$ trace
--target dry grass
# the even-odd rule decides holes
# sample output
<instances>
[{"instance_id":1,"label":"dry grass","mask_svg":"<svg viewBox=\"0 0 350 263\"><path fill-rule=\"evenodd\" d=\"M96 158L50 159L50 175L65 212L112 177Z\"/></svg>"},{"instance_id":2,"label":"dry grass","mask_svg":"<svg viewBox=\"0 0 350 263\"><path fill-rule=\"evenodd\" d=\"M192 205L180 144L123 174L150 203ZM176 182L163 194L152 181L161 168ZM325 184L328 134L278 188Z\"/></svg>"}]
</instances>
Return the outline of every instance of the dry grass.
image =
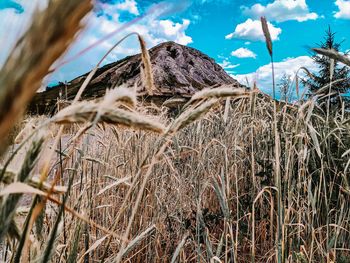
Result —
<instances>
[{"instance_id":1,"label":"dry grass","mask_svg":"<svg viewBox=\"0 0 350 263\"><path fill-rule=\"evenodd\" d=\"M273 105L268 97L258 93L255 97L255 104L253 116L250 105L252 97L241 98L230 104L229 116L224 123L222 104L216 104L219 108L194 122L187 123L188 118L181 118L170 122L188 124L168 139L166 146L159 155L159 150L164 143L153 133L138 131L108 125L93 128L83 135L79 143L71 146L68 140L62 146L62 154L57 154L57 162L51 168L52 177L57 170L61 175L58 185L66 185L72 171L78 171L78 176L74 179L67 205L93 222L121 236L130 224L124 250L119 251L120 242L118 238L111 238L108 250L106 232L92 225L88 225L72 214L66 213L64 217L64 227L55 244L54 260L65 260L75 251L77 259L82 257L97 260L105 255L108 262L117 258L118 250L122 259L137 262L171 261L174 256L182 262L200 258L204 262L216 257L223 262L235 258L240 262L251 262L251 254L257 262L274 262L276 257L277 204L273 165L275 161L273 122ZM346 204L349 198L346 171L347 156L350 134L345 116L335 115L328 123L334 128L329 132L314 103L310 100L299 108L284 104L277 113L278 122L282 199L282 235L281 246L286 261L295 262L298 257L302 261L318 262L328 257L332 260L347 256L349 233L349 208ZM56 220L54 216L45 218L43 231L48 233ZM80 224L79 242L75 248L69 242ZM45 244L45 238L40 238L33 233L33 238L40 244ZM132 222L129 215L134 211L138 195L140 197ZM150 234L143 234L152 224L156 227ZM49 202L45 213L56 208ZM30 253L37 254L41 252L32 249ZM150 170L147 181L142 180ZM16 251L15 248L8 247L8 251ZM120 218L115 226L116 218Z\"/></svg>"},{"instance_id":2,"label":"dry grass","mask_svg":"<svg viewBox=\"0 0 350 263\"><path fill-rule=\"evenodd\" d=\"M51 118L29 122L17 138L18 148L2 157L4 166L0 169L1 188L0 225L0 261L9 262L255 262L348 262L350 257L349 205L350 191L348 175L350 146L350 125L348 113L341 109L331 109L323 113L314 98L299 102L298 106L275 101L255 88L251 91L228 87L201 91L194 95L177 117L171 118L166 109L137 104L135 93L118 88L108 92L101 101L78 102L79 92L73 103ZM149 56L140 37L144 68L144 80L150 94L153 86ZM25 154L24 160L14 164L19 168L16 172L7 168L13 157L21 151ZM268 40L267 20L262 19L268 50L272 58L272 42ZM43 127L54 133L53 139L42 135ZM81 91L87 86L88 81L83 84Z\"/></svg>"}]
</instances>

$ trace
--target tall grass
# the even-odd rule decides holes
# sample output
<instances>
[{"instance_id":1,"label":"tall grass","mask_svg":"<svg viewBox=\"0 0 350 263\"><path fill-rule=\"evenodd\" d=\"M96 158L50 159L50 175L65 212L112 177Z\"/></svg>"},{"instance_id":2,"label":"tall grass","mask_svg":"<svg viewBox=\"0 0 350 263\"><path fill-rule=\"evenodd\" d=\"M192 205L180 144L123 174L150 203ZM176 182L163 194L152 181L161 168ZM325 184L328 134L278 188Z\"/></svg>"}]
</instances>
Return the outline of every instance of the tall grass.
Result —
<instances>
[{"instance_id":1,"label":"tall grass","mask_svg":"<svg viewBox=\"0 0 350 263\"><path fill-rule=\"evenodd\" d=\"M185 104L176 117L172 117L167 108L137 102L135 94L118 87L108 92L102 100L78 102L80 91L72 104L20 136L26 156L21 166L12 155L19 154L20 150L10 151L2 157L5 167L1 168L0 209L1 231L0 261L11 262L253 262L348 262L350 257L349 207L350 190L348 177L350 138L349 115L343 110L323 112L314 97L295 104L279 102L259 91L258 86L249 91L226 86L198 92ZM139 37L143 61L145 87L149 94L155 91L150 60L143 39ZM268 49L272 59L273 52L266 21L262 20ZM34 136L44 127L51 131L52 137ZM9 169L11 165L23 168L14 171ZM87 80L81 91L89 84Z\"/></svg>"},{"instance_id":2,"label":"tall grass","mask_svg":"<svg viewBox=\"0 0 350 263\"><path fill-rule=\"evenodd\" d=\"M240 98L232 101L229 117L224 123L221 103L203 119L189 123L169 138L161 154L156 155L162 143L156 134L141 130L132 131L120 126L108 125L92 127L71 150L68 141L63 148L64 167L62 182L66 184L71 170L78 171L66 205L96 224L85 225L77 247L71 245L69 237L64 244L62 232L55 244L57 254L52 254L54 260L59 254L61 261L72 254L93 260L101 259L104 253L107 261L114 261L119 253L122 260L141 261L170 261L174 256L181 261L190 261L196 258L206 262L215 257L226 263L235 258L240 262L250 262L250 255L254 255L256 262L271 262L276 260L278 243L282 242L285 261L318 262L328 257L332 260L347 257L349 235L349 208L346 204L349 197L349 191L346 167L349 137L348 121L338 113L328 121L332 128L329 134L326 124L313 101L309 101L300 107L282 104L277 115L279 125L281 161L281 204L284 211L281 221L282 241L275 235L278 226L276 204L277 193L274 189L274 154L273 117L274 111L271 99L260 93L256 93L254 115L251 114L250 97ZM65 217L67 236L74 236L76 226L85 222L68 211ZM43 232L47 233L54 226L55 216L45 218ZM95 242L107 234L96 225L112 230L116 235L109 235L95 246ZM124 237L125 248L120 251L121 238L128 224L130 233ZM45 213L51 214L56 205L49 203ZM142 233L153 224L155 228L149 236ZM45 245L45 238L40 239L32 232L35 241ZM59 163L53 163L52 172L59 167ZM68 132L63 138L70 138L74 133ZM106 241L110 238L109 248L106 252ZM70 165L78 161L79 165L74 168ZM256 184L252 184L252 170ZM141 184L148 173L147 182ZM129 242L135 245L127 249ZM17 250L8 246L10 252ZM249 140L253 131L254 139ZM331 146L326 138L331 138ZM254 170L246 169L254 165ZM134 213L132 222L129 216ZM189 119L182 116L184 122ZM135 211L136 204L140 207Z\"/></svg>"}]
</instances>

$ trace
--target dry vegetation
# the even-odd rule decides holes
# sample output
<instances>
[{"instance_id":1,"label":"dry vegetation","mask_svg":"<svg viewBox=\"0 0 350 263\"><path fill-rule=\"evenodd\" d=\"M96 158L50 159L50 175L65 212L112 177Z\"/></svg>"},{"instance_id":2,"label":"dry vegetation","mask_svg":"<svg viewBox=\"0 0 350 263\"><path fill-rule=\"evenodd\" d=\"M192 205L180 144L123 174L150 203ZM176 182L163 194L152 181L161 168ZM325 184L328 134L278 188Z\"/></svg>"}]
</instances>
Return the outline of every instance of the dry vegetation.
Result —
<instances>
[{"instance_id":1,"label":"dry vegetation","mask_svg":"<svg viewBox=\"0 0 350 263\"><path fill-rule=\"evenodd\" d=\"M135 94L120 87L111 91L100 101L78 102L80 91L73 103L50 118L29 120L17 137L17 146L8 148L2 159L0 174L1 187L0 226L0 261L13 262L136 262L350 262L349 204L350 190L348 179L350 136L349 117L344 109L323 112L321 105L328 100L309 98L294 104L278 103L255 88L248 92L242 89L224 87L198 92L172 119L166 107L137 103ZM148 53L140 36L145 82L152 93L153 83ZM0 78L2 86L12 92L5 93L3 100L9 99L19 84L11 86L10 76ZM0 125L1 134L8 134L10 125ZM268 51L272 57L272 43L267 42ZM9 74L6 63L0 74ZM1 116L6 116L6 110L1 108ZM47 74L44 69L39 76ZM81 91L87 86L88 78Z\"/></svg>"}]
</instances>

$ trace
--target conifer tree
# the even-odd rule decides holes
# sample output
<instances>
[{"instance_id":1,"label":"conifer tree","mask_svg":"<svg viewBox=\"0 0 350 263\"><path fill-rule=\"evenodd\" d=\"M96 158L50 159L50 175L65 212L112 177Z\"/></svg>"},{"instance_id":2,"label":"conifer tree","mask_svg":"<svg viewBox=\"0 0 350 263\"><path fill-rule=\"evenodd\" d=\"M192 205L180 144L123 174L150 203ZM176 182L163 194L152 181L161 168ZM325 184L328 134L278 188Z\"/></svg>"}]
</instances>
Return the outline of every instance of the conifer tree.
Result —
<instances>
[{"instance_id":1,"label":"conifer tree","mask_svg":"<svg viewBox=\"0 0 350 263\"><path fill-rule=\"evenodd\" d=\"M311 95L317 92L319 89L324 87L330 83L331 74L331 70L333 67L333 75L332 77L333 81L343 79L345 80L332 84L331 89L331 93L335 93L330 98L331 105L341 106L341 101L347 100L345 96L341 96L348 92L350 88L350 72L348 67L342 64L337 61L334 61L334 68L332 65L330 58L322 55L314 54L312 58L319 68L318 72L314 74L313 78L310 78L304 81L304 84L310 89ZM319 44L319 47L325 49L333 49L339 52L342 43L335 40L335 34L330 27L325 33L324 41Z\"/></svg>"}]
</instances>

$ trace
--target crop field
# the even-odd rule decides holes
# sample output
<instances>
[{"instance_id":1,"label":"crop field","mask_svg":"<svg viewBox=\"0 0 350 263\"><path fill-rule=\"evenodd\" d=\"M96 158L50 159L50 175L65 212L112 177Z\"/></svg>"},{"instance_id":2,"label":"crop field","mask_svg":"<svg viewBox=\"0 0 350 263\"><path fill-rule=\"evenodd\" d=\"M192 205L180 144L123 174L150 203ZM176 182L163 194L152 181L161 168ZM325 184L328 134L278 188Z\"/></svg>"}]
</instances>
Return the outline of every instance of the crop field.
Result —
<instances>
[{"instance_id":1,"label":"crop field","mask_svg":"<svg viewBox=\"0 0 350 263\"><path fill-rule=\"evenodd\" d=\"M102 98L81 100L81 95L101 63L85 79L73 101L58 101L56 113L47 116L27 115L24 111L56 59L64 53L81 27L80 21L92 8L90 1L53 1L34 21L0 71L0 262L287 262L350 262L350 186L349 182L350 150L350 117L344 102L338 107L330 106L328 88L342 80L330 78L329 83L315 96L299 95L298 99L291 102L279 101L263 93L255 83L250 88L222 85L200 90L181 102L168 100L162 105L154 103L133 89L122 86L108 90ZM136 34L141 49L143 83L149 96L155 91L152 66L145 42L141 35ZM319 53L350 66L349 58L335 51L319 49ZM268 55L274 56L266 19L261 19L266 41ZM50 26L52 31L43 37L41 31Z\"/></svg>"}]
</instances>

